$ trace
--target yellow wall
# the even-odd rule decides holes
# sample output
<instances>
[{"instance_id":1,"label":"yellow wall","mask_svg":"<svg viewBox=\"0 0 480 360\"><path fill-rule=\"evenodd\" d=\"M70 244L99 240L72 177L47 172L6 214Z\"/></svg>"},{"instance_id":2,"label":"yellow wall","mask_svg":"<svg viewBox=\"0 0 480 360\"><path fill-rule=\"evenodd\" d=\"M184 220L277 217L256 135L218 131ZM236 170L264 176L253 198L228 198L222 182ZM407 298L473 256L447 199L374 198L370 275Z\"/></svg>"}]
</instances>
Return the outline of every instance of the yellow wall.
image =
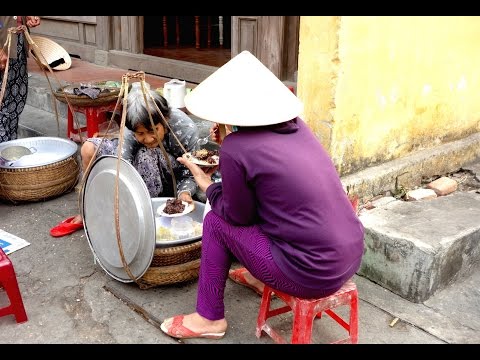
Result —
<instances>
[{"instance_id":1,"label":"yellow wall","mask_svg":"<svg viewBox=\"0 0 480 360\"><path fill-rule=\"evenodd\" d=\"M301 17L297 92L305 105L304 118L329 151L339 172L346 174L386 161L404 156L419 149L429 148L442 143L462 138L480 130L480 17L408 17L356 16L350 17Z\"/></svg>"}]
</instances>

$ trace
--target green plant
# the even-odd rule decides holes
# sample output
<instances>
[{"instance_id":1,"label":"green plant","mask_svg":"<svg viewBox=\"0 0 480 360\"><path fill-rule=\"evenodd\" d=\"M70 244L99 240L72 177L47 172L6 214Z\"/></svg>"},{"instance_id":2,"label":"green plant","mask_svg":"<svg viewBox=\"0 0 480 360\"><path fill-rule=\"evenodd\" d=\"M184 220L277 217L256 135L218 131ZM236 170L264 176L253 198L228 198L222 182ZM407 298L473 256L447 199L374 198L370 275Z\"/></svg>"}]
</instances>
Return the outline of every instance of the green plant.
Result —
<instances>
[{"instance_id":1,"label":"green plant","mask_svg":"<svg viewBox=\"0 0 480 360\"><path fill-rule=\"evenodd\" d=\"M399 186L399 177L409 172L407 171L403 173L396 176L395 181L395 187L393 191L392 192L393 197L394 197L397 199L404 199L409 189L400 184Z\"/></svg>"}]
</instances>

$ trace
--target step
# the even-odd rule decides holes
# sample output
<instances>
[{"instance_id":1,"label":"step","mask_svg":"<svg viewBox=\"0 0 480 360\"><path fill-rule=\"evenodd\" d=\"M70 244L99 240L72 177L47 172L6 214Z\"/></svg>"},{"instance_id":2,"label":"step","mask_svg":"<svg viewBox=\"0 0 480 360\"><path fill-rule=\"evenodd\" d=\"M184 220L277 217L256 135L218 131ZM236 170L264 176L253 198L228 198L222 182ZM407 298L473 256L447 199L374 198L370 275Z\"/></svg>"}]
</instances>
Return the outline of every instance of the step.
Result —
<instances>
[{"instance_id":1,"label":"step","mask_svg":"<svg viewBox=\"0 0 480 360\"><path fill-rule=\"evenodd\" d=\"M66 118L59 117L59 127L55 115L50 112L37 108L27 104L19 118L18 138L22 138L38 136L44 136L66 138L67 124Z\"/></svg>"},{"instance_id":2,"label":"step","mask_svg":"<svg viewBox=\"0 0 480 360\"><path fill-rule=\"evenodd\" d=\"M457 192L431 200L417 201L394 201L364 212L359 216L365 228L365 250L359 274L413 302L424 302L440 289L444 289L453 282L468 275L479 266L480 260L480 194L474 190L466 192Z\"/></svg>"},{"instance_id":3,"label":"step","mask_svg":"<svg viewBox=\"0 0 480 360\"><path fill-rule=\"evenodd\" d=\"M29 73L28 86L28 94L26 104L48 112L55 113L55 109L54 100L57 106L59 117L66 119L67 115L67 105L57 100L53 95L51 89L50 91L49 83L44 74ZM58 83L54 78L50 80L51 85L54 90L60 86L63 86L67 83L63 82Z\"/></svg>"}]
</instances>

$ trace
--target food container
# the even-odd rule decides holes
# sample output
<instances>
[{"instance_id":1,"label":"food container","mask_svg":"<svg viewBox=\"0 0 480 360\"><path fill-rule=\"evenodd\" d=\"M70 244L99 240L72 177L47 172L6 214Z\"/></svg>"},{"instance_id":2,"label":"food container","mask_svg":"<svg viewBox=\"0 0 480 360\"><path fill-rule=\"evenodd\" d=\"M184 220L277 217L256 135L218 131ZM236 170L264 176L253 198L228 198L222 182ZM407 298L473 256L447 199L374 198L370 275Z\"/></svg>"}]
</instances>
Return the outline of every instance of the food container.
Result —
<instances>
[{"instance_id":1,"label":"food container","mask_svg":"<svg viewBox=\"0 0 480 360\"><path fill-rule=\"evenodd\" d=\"M165 198L152 198L152 204L155 215L156 239L156 247L168 247L191 243L200 240L202 233L201 228L203 224L203 213L206 205L202 202L194 201L195 207L193 211L180 217L176 217L158 216L157 209L166 202L170 198L163 197ZM164 236L159 236L163 229ZM190 224L185 224L186 221Z\"/></svg>"},{"instance_id":2,"label":"food container","mask_svg":"<svg viewBox=\"0 0 480 360\"><path fill-rule=\"evenodd\" d=\"M70 140L53 137L30 137L0 143L0 194L0 198L14 202L21 201L40 201L62 194L73 189L78 180L80 169L77 157L78 145Z\"/></svg>"},{"instance_id":3,"label":"food container","mask_svg":"<svg viewBox=\"0 0 480 360\"><path fill-rule=\"evenodd\" d=\"M180 239L193 238L195 230L194 223L191 217L187 215L185 215L178 218L173 218L171 221L171 228L174 239Z\"/></svg>"},{"instance_id":4,"label":"food container","mask_svg":"<svg viewBox=\"0 0 480 360\"><path fill-rule=\"evenodd\" d=\"M136 170L128 161L112 156L103 156L96 159L86 177L81 196L81 209L87 239L91 249L100 266L113 278L122 282L135 282L142 288L187 281L197 279L200 262L201 242L201 233L190 237L168 239L161 241L156 241L156 222L170 230L172 217L160 217L156 220L156 211L159 206L165 203L168 198L151 198L144 182ZM202 223L205 204L195 201L195 209L187 215L194 221ZM117 223L114 208L115 190L118 183L118 223ZM119 175L117 178L117 166L119 162ZM120 231L117 235L117 224Z\"/></svg>"}]
</instances>

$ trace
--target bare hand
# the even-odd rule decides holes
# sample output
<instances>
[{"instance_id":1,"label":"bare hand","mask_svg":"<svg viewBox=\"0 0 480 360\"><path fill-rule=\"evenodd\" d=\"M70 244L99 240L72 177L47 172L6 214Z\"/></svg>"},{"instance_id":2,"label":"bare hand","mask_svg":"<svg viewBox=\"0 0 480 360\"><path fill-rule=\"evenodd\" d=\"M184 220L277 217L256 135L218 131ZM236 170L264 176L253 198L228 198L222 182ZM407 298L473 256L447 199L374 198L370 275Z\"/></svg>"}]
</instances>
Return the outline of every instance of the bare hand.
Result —
<instances>
[{"instance_id":1,"label":"bare hand","mask_svg":"<svg viewBox=\"0 0 480 360\"><path fill-rule=\"evenodd\" d=\"M219 130L219 126L218 123L213 123L213 124L210 129L210 138L215 142L218 144L221 144L220 134Z\"/></svg>"},{"instance_id":2,"label":"bare hand","mask_svg":"<svg viewBox=\"0 0 480 360\"><path fill-rule=\"evenodd\" d=\"M213 183L211 179L212 174L214 173L218 166L212 167L206 167L202 168L187 159L178 156L177 160L188 168L193 176L197 184L202 191L205 192L209 185Z\"/></svg>"},{"instance_id":3,"label":"bare hand","mask_svg":"<svg viewBox=\"0 0 480 360\"><path fill-rule=\"evenodd\" d=\"M195 209L195 204L189 192L187 191L183 191L178 194L178 199L182 201L186 202Z\"/></svg>"},{"instance_id":4,"label":"bare hand","mask_svg":"<svg viewBox=\"0 0 480 360\"><path fill-rule=\"evenodd\" d=\"M191 203L193 203L193 200L189 192L185 191L183 191L178 195L178 199L182 201L184 201L190 204Z\"/></svg>"},{"instance_id":5,"label":"bare hand","mask_svg":"<svg viewBox=\"0 0 480 360\"><path fill-rule=\"evenodd\" d=\"M31 28L40 25L40 17L36 16L26 16L26 25Z\"/></svg>"},{"instance_id":6,"label":"bare hand","mask_svg":"<svg viewBox=\"0 0 480 360\"><path fill-rule=\"evenodd\" d=\"M220 145L223 141L223 139L221 139L220 134L219 124L217 123L213 123L212 127L210 129L210 137L212 140L213 141ZM231 133L232 131L232 126L230 125L225 125L225 136Z\"/></svg>"},{"instance_id":7,"label":"bare hand","mask_svg":"<svg viewBox=\"0 0 480 360\"><path fill-rule=\"evenodd\" d=\"M0 51L0 71L2 71L3 72L6 66L7 60L8 60L7 55L1 48Z\"/></svg>"}]
</instances>

